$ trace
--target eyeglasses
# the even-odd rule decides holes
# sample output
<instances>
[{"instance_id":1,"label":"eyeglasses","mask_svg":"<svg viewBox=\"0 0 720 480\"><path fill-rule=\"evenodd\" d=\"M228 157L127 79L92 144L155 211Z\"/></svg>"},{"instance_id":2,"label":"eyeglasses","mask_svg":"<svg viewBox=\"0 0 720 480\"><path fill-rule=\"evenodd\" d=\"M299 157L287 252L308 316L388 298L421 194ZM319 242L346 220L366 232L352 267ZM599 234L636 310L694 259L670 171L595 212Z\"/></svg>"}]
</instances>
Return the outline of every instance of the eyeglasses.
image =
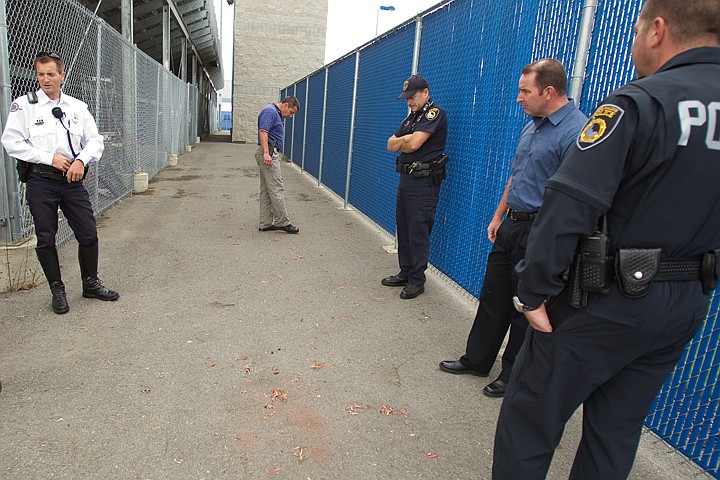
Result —
<instances>
[{"instance_id":1,"label":"eyeglasses","mask_svg":"<svg viewBox=\"0 0 720 480\"><path fill-rule=\"evenodd\" d=\"M38 52L36 55L36 59L39 58L44 57L48 57L60 60L62 60L62 59L57 53L51 52Z\"/></svg>"}]
</instances>

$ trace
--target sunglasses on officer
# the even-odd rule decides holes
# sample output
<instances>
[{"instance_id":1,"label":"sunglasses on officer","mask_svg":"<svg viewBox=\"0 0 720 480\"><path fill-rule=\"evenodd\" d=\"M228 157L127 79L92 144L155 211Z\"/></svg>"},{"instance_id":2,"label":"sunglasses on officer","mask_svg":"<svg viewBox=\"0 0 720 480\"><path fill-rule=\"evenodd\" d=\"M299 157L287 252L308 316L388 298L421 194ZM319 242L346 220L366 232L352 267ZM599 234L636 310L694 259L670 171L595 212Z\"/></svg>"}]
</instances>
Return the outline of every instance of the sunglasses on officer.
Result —
<instances>
[{"instance_id":1,"label":"sunglasses on officer","mask_svg":"<svg viewBox=\"0 0 720 480\"><path fill-rule=\"evenodd\" d=\"M62 60L62 59L57 53L51 52L38 52L36 55L36 59L44 57L49 57L55 59Z\"/></svg>"}]
</instances>

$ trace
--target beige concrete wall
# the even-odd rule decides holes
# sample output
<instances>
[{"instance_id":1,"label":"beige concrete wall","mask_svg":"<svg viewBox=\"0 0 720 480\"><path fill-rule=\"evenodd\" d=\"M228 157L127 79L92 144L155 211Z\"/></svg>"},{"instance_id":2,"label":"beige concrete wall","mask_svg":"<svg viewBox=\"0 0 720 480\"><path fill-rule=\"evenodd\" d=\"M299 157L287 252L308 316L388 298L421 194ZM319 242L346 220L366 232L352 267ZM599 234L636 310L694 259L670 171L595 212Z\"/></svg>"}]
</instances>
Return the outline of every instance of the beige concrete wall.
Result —
<instances>
[{"instance_id":1,"label":"beige concrete wall","mask_svg":"<svg viewBox=\"0 0 720 480\"><path fill-rule=\"evenodd\" d=\"M323 66L324 61L328 0L305 0L301 1L281 0L236 0L234 30L233 113L233 142L257 142L257 114L265 105L278 101L279 90Z\"/></svg>"}]
</instances>

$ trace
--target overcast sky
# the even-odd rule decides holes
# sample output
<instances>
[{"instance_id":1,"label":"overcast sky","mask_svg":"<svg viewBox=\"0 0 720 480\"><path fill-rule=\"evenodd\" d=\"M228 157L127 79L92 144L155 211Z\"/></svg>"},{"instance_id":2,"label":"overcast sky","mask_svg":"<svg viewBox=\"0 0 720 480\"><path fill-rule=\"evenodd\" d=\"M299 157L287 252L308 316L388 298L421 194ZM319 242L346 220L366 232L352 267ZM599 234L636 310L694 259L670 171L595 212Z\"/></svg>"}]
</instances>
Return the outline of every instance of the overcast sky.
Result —
<instances>
[{"instance_id":1,"label":"overcast sky","mask_svg":"<svg viewBox=\"0 0 720 480\"><path fill-rule=\"evenodd\" d=\"M376 23L378 35L400 24L440 2L440 0L328 0L328 15L325 59L325 63L331 62L370 40L376 36ZM395 11L380 10L380 6L393 6Z\"/></svg>"}]
</instances>

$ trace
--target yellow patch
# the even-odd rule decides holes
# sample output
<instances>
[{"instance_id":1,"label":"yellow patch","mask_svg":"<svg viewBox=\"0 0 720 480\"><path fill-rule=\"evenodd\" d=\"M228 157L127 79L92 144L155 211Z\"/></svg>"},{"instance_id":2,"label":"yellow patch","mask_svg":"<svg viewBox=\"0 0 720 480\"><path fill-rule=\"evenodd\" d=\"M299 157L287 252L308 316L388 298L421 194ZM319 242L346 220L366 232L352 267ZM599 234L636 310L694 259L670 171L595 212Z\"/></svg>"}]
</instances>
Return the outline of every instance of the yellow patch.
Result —
<instances>
[{"instance_id":1,"label":"yellow patch","mask_svg":"<svg viewBox=\"0 0 720 480\"><path fill-rule=\"evenodd\" d=\"M581 132L577 140L577 146L582 150L586 150L597 145L602 142L611 135L620 121L624 114L624 110L616 105L609 104L605 104L598 107L590 119Z\"/></svg>"},{"instance_id":2,"label":"yellow patch","mask_svg":"<svg viewBox=\"0 0 720 480\"><path fill-rule=\"evenodd\" d=\"M426 114L426 118L429 120L433 120L437 116L439 111L438 108L431 108Z\"/></svg>"},{"instance_id":3,"label":"yellow patch","mask_svg":"<svg viewBox=\"0 0 720 480\"><path fill-rule=\"evenodd\" d=\"M406 80L403 85L403 91L404 93L407 89L409 85L409 81Z\"/></svg>"}]
</instances>

